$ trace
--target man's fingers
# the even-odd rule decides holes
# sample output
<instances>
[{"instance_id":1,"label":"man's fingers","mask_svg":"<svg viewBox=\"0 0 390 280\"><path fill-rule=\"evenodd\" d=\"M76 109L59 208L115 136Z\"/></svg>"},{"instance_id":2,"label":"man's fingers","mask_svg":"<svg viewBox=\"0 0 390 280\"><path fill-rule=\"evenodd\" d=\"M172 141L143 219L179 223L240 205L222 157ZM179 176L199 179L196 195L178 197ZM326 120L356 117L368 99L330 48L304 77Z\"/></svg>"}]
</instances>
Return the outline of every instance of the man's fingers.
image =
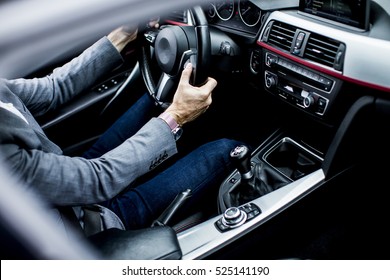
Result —
<instances>
[{"instance_id":1,"label":"man's fingers","mask_svg":"<svg viewBox=\"0 0 390 280\"><path fill-rule=\"evenodd\" d=\"M155 20L151 20L148 24L147 23L148 27L158 29L159 27L159 23L157 19Z\"/></svg>"},{"instance_id":2,"label":"man's fingers","mask_svg":"<svg viewBox=\"0 0 390 280\"><path fill-rule=\"evenodd\" d=\"M207 80L207 81L201 88L209 92L211 92L217 85L217 81L214 79L210 77Z\"/></svg>"},{"instance_id":3,"label":"man's fingers","mask_svg":"<svg viewBox=\"0 0 390 280\"><path fill-rule=\"evenodd\" d=\"M192 65L191 63L187 63L185 67L183 71L182 70L181 80L182 82L186 82L189 83L192 72Z\"/></svg>"},{"instance_id":4,"label":"man's fingers","mask_svg":"<svg viewBox=\"0 0 390 280\"><path fill-rule=\"evenodd\" d=\"M185 82L189 83L193 68L191 63L187 63L182 73L181 78L181 82ZM217 85L217 81L214 79L210 77L206 80L208 81L199 88L201 88L205 90L207 90L211 92Z\"/></svg>"},{"instance_id":5,"label":"man's fingers","mask_svg":"<svg viewBox=\"0 0 390 280\"><path fill-rule=\"evenodd\" d=\"M138 28L137 26L129 25L125 25L121 26L122 31L126 32L124 33L132 34L138 32Z\"/></svg>"}]
</instances>

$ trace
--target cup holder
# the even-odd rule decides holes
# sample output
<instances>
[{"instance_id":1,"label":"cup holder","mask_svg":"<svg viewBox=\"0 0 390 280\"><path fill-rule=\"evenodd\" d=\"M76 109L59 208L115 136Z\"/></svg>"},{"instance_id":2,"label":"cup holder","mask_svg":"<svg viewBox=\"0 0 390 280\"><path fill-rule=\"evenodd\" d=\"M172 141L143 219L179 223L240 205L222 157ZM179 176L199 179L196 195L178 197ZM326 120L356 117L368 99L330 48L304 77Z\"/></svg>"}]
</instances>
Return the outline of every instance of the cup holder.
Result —
<instances>
[{"instance_id":1,"label":"cup holder","mask_svg":"<svg viewBox=\"0 0 390 280\"><path fill-rule=\"evenodd\" d=\"M284 138L280 141L266 153L264 155L263 160L280 172L289 178L294 181L321 168L322 159L318 156L302 146L297 143L290 138Z\"/></svg>"}]
</instances>

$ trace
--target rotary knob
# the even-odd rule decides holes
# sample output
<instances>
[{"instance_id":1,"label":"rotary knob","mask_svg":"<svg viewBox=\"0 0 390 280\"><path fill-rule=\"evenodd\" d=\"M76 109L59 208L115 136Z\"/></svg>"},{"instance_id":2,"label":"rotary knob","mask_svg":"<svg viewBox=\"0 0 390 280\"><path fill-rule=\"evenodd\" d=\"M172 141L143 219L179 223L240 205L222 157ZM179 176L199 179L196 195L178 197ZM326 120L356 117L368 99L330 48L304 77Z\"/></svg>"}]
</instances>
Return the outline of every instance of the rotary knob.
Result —
<instances>
[{"instance_id":1,"label":"rotary knob","mask_svg":"<svg viewBox=\"0 0 390 280\"><path fill-rule=\"evenodd\" d=\"M278 63L278 57L270 54L267 54L266 59L266 65L271 67L272 66Z\"/></svg>"},{"instance_id":2,"label":"rotary knob","mask_svg":"<svg viewBox=\"0 0 390 280\"><path fill-rule=\"evenodd\" d=\"M266 72L265 83L265 84L267 88L271 88L275 86L276 86L277 82L274 76L268 72L267 74Z\"/></svg>"},{"instance_id":3,"label":"rotary knob","mask_svg":"<svg viewBox=\"0 0 390 280\"><path fill-rule=\"evenodd\" d=\"M243 211L236 207L229 207L224 213L222 219L222 223L226 226L231 227L229 228L234 228L244 224L247 218L247 214Z\"/></svg>"},{"instance_id":4,"label":"rotary knob","mask_svg":"<svg viewBox=\"0 0 390 280\"><path fill-rule=\"evenodd\" d=\"M307 95L305 98L304 96L303 102L303 106L306 108L308 108L312 106L315 102L314 97L311 94Z\"/></svg>"}]
</instances>

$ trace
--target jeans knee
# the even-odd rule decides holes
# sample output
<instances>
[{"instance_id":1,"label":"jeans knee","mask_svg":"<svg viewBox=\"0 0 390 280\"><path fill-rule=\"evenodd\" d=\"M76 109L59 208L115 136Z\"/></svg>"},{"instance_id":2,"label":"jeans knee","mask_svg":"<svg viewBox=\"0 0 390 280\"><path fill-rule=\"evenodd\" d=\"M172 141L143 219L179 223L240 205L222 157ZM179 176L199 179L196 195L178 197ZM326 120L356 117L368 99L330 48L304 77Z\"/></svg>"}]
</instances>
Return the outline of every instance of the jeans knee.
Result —
<instances>
[{"instance_id":1,"label":"jeans knee","mask_svg":"<svg viewBox=\"0 0 390 280\"><path fill-rule=\"evenodd\" d=\"M221 138L223 139L216 140L216 146L218 146L220 151L223 153L230 154L230 151L236 147L240 145L242 145L245 143L236 140L225 138Z\"/></svg>"}]
</instances>

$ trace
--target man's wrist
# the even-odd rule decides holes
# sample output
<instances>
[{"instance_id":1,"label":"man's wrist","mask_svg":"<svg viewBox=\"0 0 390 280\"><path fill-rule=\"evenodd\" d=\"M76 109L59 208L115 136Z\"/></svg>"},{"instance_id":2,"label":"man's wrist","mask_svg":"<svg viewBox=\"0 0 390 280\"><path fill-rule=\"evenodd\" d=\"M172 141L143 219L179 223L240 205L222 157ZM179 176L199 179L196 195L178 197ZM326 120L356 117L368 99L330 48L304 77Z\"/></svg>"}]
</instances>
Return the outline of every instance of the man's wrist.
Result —
<instances>
[{"instance_id":1,"label":"man's wrist","mask_svg":"<svg viewBox=\"0 0 390 280\"><path fill-rule=\"evenodd\" d=\"M175 138L175 140L178 140L180 137L182 133L182 128L172 116L171 114L167 112L164 112L160 114L159 117L167 123L171 130L171 131Z\"/></svg>"},{"instance_id":2,"label":"man's wrist","mask_svg":"<svg viewBox=\"0 0 390 280\"><path fill-rule=\"evenodd\" d=\"M176 129L179 125L180 126L172 116L171 114L167 112L164 112L159 115L159 118L163 119L169 126L171 129L172 130Z\"/></svg>"}]
</instances>

